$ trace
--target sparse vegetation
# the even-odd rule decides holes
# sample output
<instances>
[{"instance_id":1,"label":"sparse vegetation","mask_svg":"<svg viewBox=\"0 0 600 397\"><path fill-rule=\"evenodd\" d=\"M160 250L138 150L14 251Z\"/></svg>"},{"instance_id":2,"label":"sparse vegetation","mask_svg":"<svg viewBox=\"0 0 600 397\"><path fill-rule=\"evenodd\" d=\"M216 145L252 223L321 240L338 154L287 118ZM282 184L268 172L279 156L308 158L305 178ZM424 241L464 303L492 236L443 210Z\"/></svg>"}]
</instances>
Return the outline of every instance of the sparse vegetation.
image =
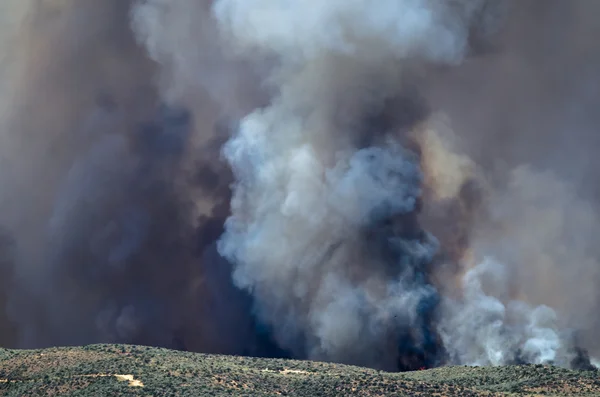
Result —
<instances>
[{"instance_id":1,"label":"sparse vegetation","mask_svg":"<svg viewBox=\"0 0 600 397\"><path fill-rule=\"evenodd\" d=\"M553 367L536 365L489 368L469 367L447 367L430 370L404 373L388 373L357 367L313 362L209 355L172 351L165 349L123 345L92 345L83 347L20 351L0 349L0 395L5 396L215 396L304 396L308 397L331 396L438 396L577 395L600 395L600 379L596 371L570 371Z\"/></svg>"}]
</instances>

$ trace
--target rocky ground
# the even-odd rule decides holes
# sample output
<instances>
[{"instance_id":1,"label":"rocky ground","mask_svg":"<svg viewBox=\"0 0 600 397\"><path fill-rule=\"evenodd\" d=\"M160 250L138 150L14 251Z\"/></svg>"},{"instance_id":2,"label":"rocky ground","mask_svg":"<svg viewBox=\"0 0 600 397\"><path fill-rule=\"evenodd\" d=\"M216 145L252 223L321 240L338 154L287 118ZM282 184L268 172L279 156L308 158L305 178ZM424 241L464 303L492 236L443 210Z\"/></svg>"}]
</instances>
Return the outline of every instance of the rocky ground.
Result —
<instances>
[{"instance_id":1,"label":"rocky ground","mask_svg":"<svg viewBox=\"0 0 600 397\"><path fill-rule=\"evenodd\" d=\"M600 395L600 378L597 371L570 371L548 366L517 366L488 368L466 367L450 367L406 373L387 373L358 367L312 362L208 355L173 351L163 349L123 345L91 345L93 346L21 351L0 349L0 396L7 396L210 396L304 396L308 397L331 396L429 396L584 395Z\"/></svg>"}]
</instances>

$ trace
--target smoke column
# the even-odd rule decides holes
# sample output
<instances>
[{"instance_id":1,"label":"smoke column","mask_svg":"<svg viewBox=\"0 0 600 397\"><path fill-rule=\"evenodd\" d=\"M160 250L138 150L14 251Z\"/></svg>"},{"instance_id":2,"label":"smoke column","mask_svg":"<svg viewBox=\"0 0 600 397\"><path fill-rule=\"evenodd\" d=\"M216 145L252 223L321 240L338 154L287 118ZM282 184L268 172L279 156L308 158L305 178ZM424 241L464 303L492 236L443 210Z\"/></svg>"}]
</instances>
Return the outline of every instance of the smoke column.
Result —
<instances>
[{"instance_id":1,"label":"smoke column","mask_svg":"<svg viewBox=\"0 0 600 397\"><path fill-rule=\"evenodd\" d=\"M293 357L364 365L387 370L406 370L450 364L495 365L518 363L553 363L567 367L590 368L590 357L600 357L595 311L598 301L598 184L594 177L600 54L592 38L600 29L595 2L583 0L450 0L310 1L246 0L6 0L0 7L0 322L0 345L26 348L104 342L135 343L214 353Z\"/></svg>"},{"instance_id":2,"label":"smoke column","mask_svg":"<svg viewBox=\"0 0 600 397\"><path fill-rule=\"evenodd\" d=\"M488 4L481 2L388 1L369 6L359 1L295 6L278 2L242 2L222 0L215 3L215 12L235 49L275 54L278 62L271 81L277 92L270 106L257 110L242 120L238 134L225 146L224 153L239 180L234 188L231 217L219 251L237 265L233 276L237 285L253 292L258 316L272 325L278 342L289 349L300 348L309 358L339 361L375 366L413 368L417 365L434 365L443 360L473 364L506 364L518 359L542 363L554 361L563 344L552 322L555 313L544 307L530 308L519 302L505 306L500 299L485 295L479 277L501 266L481 257L482 263L465 274L463 298L455 307L440 295L428 275L438 249L437 241L409 219L414 216L421 193L422 176L415 157L399 148L396 136L405 125L359 125L369 113L376 115L386 99L403 94L405 81L414 79L412 70L432 65L451 65L460 63L468 52L469 36Z\"/></svg>"},{"instance_id":3,"label":"smoke column","mask_svg":"<svg viewBox=\"0 0 600 397\"><path fill-rule=\"evenodd\" d=\"M235 48L275 54L277 64L272 82L277 92L269 106L256 110L241 121L239 131L223 150L237 178L232 201L232 213L219 247L222 254L236 264L233 276L237 285L253 292L258 317L273 327L277 341L286 348L310 358L392 368L435 364L442 357L431 329L433 312L439 297L426 272L437 250L437 242L410 219L417 210L422 180L417 157L404 149L393 135L397 125L377 127L362 121L372 113L374 118L386 99L403 93L403 82L412 72L403 63L459 63L466 51L468 31L477 3L449 5L431 2L383 1L372 7L361 1L304 4L279 2L217 1L214 10Z\"/></svg>"}]
</instances>

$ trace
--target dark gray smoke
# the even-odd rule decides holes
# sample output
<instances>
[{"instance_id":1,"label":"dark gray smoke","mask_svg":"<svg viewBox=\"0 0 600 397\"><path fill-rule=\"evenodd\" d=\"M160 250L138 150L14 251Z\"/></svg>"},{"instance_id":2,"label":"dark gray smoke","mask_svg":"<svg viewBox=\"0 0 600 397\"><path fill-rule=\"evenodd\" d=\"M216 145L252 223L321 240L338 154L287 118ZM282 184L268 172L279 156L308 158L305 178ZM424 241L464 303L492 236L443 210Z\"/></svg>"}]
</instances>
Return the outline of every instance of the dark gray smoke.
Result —
<instances>
[{"instance_id":1,"label":"dark gray smoke","mask_svg":"<svg viewBox=\"0 0 600 397\"><path fill-rule=\"evenodd\" d=\"M449 364L495 365L528 362L587 368L600 353L594 336L599 326L594 316L600 255L596 248L598 184L593 180L599 52L591 38L599 28L593 2L548 0L491 1L481 0L347 0L282 2L275 0L139 0L7 0L0 10L0 48L0 306L0 345L24 347L111 342L137 343L206 352L282 356L343 362L397 371Z\"/></svg>"},{"instance_id":2,"label":"dark gray smoke","mask_svg":"<svg viewBox=\"0 0 600 397\"><path fill-rule=\"evenodd\" d=\"M216 119L173 103L164 103L156 89L156 66L137 44L130 26L130 3L119 0L98 2L92 0L72 2L14 2L13 7L27 8L24 19L5 35L9 51L3 71L8 77L2 93L1 218L11 249L2 252L3 345L26 347L118 341L184 348L199 351L241 353L255 349L254 328L247 297L232 286L226 265L216 253L215 246L228 212L228 174L219 170L218 153L220 142ZM199 100L210 103L206 96L198 95Z\"/></svg>"}]
</instances>

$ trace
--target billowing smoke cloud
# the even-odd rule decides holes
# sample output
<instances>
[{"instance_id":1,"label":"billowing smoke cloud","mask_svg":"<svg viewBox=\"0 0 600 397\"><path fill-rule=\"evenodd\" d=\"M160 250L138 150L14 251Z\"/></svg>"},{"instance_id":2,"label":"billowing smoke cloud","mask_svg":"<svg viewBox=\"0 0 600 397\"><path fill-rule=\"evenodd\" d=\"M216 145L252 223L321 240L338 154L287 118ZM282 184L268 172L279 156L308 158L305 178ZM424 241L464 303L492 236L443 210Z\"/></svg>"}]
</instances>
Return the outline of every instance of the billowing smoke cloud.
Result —
<instances>
[{"instance_id":1,"label":"billowing smoke cloud","mask_svg":"<svg viewBox=\"0 0 600 397\"><path fill-rule=\"evenodd\" d=\"M598 51L588 39L600 26L589 19L589 13L595 12L597 5L580 1L567 4L557 1L543 3L532 0L510 5L502 33L495 37L491 53L431 77L427 96L433 109L442 109L450 116L452 127L460 142L453 140L455 152L461 153L461 164L470 163L459 170L479 183L479 209L460 204L458 211L469 227L460 222L461 246L469 248L465 260L467 269L490 258L505 270L506 280L502 288L494 292L505 306L516 299L531 306L545 305L554 309L556 320L551 328L563 340L556 359L564 364L577 361L582 346L594 356L598 354L598 346L593 335L597 327L594 314L597 305L598 253L594 239L598 213L597 184L594 177L597 115L595 108L598 99L593 88L598 84Z\"/></svg>"},{"instance_id":2,"label":"billowing smoke cloud","mask_svg":"<svg viewBox=\"0 0 600 397\"><path fill-rule=\"evenodd\" d=\"M235 48L241 51L257 51L274 54L278 61L273 82L278 90L270 105L247 116L223 151L237 178L226 232L220 244L220 252L237 265L233 276L237 285L252 291L259 317L273 326L277 342L287 348L309 357L391 368L434 364L441 358L430 320L439 297L426 272L437 250L437 241L409 219L416 213L422 179L417 156L402 148L395 131L370 125L360 126L367 114L376 114L386 99L403 93L403 79L411 79L411 70L402 63L458 63L466 51L470 22L479 4L387 1L371 7L362 1L285 5L280 2L217 1L214 10Z\"/></svg>"},{"instance_id":3,"label":"billowing smoke cloud","mask_svg":"<svg viewBox=\"0 0 600 397\"><path fill-rule=\"evenodd\" d=\"M0 298L0 344L25 347L119 341L219 353L272 355L335 361L398 370L449 364L494 365L527 362L589 367L588 355L599 356L594 309L597 302L597 183L593 180L598 53L589 39L599 27L592 2L548 0L493 1L475 0L288 1L264 0L166 1L10 0L1 6L0 35Z\"/></svg>"},{"instance_id":4,"label":"billowing smoke cloud","mask_svg":"<svg viewBox=\"0 0 600 397\"><path fill-rule=\"evenodd\" d=\"M240 353L255 351L253 324L246 296L232 286L225 262L217 254L215 246L227 213L221 202L228 201L227 174L219 175L218 150L216 120L179 104L162 102L155 87L156 66L138 45L130 26L130 1L72 1L14 2L13 7L25 7L23 20L4 37L10 50L3 72L8 76L2 90L1 209L0 218L11 247L2 258L3 328L2 345L26 347L118 341L218 352Z\"/></svg>"}]
</instances>

